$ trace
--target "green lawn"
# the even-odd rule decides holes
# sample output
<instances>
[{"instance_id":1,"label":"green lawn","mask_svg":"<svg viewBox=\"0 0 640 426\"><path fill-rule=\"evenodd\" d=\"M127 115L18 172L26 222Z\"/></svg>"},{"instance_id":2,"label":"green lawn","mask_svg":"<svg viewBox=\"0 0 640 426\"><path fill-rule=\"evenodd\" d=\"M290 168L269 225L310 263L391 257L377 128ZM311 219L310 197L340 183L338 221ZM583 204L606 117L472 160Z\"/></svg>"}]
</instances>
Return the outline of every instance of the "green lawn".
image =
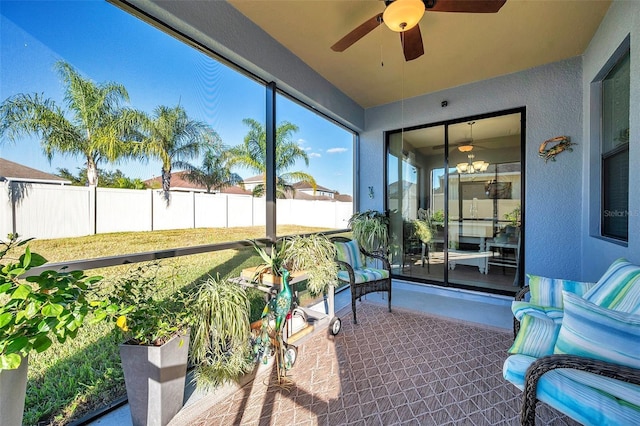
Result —
<instances>
[{"instance_id":1,"label":"green lawn","mask_svg":"<svg viewBox=\"0 0 640 426\"><path fill-rule=\"evenodd\" d=\"M44 353L31 355L29 359L29 377L23 425L64 425L126 394L120 363L118 348L121 337L115 332L112 324L101 323L81 328L76 339L62 344L57 343ZM74 238L47 240L34 240L29 243L32 251L41 254L51 262L79 259L84 259L205 244L209 244L264 237L264 228L260 227L216 228L105 234ZM239 275L242 269L259 263L259 258L251 248L239 250L227 250L162 260L159 294L165 296L181 289L196 285L210 275L231 276ZM136 265L126 265L87 271L88 275L100 275L106 277L100 285L108 286L112 280L126 273ZM278 227L278 235L317 232L326 229L290 226ZM252 298L262 300L262 295L256 294Z\"/></svg>"}]
</instances>

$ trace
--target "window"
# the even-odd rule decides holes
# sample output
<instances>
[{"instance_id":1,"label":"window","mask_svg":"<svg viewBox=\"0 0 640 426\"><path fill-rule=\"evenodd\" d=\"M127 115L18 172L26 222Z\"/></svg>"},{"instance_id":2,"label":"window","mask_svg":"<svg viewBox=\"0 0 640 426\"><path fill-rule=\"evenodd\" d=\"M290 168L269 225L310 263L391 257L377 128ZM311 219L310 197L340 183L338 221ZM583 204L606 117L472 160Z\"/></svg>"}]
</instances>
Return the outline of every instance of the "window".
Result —
<instances>
[{"instance_id":1,"label":"window","mask_svg":"<svg viewBox=\"0 0 640 426\"><path fill-rule=\"evenodd\" d=\"M209 141L195 152L187 134L176 136L165 154L142 153L138 156L115 153L109 158L101 152L94 160L98 177L95 197L87 185L86 156L81 149L56 146L50 149L51 159L44 154L41 134L21 130L14 141L7 141L10 131L0 135L0 158L48 174L48 182L27 182L29 191L23 190L21 199L15 198L15 207L0 205L0 240L10 233L41 239L63 238L108 233L190 229L205 236L178 241L161 238L151 247L137 247L142 251L266 237L266 202L260 188L265 180L264 152L258 153L253 149L264 145L266 121L266 89L264 81L228 66L204 46L192 46L154 27L107 2L43 2L36 5L19 2L9 2L1 7L2 54L0 103L15 96L36 94L60 107L65 117L71 118L75 110L64 99L65 84L59 77L58 67L63 64L96 86L110 82L126 91L119 105L144 113L159 124L174 111L180 111L191 121L208 130L200 139ZM290 122L293 129L282 137L303 156L279 153L280 176L296 190L295 209L283 202L277 218L283 233L302 233L345 227L352 212L354 133L290 98L278 95L277 123ZM314 191L302 182L308 174L322 189ZM244 233L239 235L218 231L223 228L233 228ZM121 255L121 248L114 244L114 250L100 255ZM168 195L161 192L163 186L169 189ZM0 193L7 193L1 181Z\"/></svg>"},{"instance_id":2,"label":"window","mask_svg":"<svg viewBox=\"0 0 640 426\"><path fill-rule=\"evenodd\" d=\"M259 261L255 252L241 240L265 237L268 209L259 187L265 181L265 129L270 113L265 102L272 85L229 64L204 45L190 45L175 31L162 32L163 24L152 25L126 12L137 10L119 2L30 2L6 1L0 7L0 173L19 171L12 181L0 178L0 242L11 232L23 238L35 237L29 248L53 263L73 261L72 267L105 277L100 286L112 285L116 279L128 276L137 266L121 263L160 262L154 280L160 297L198 285L209 276L235 275ZM280 156L278 175L294 186L304 171L318 183L315 194L306 187L298 188L299 198L279 200L277 223L279 235L343 228L352 213L354 133L301 104L281 95L275 113L279 123L287 120L299 130L279 135L295 153L304 152L310 164L284 151ZM86 324L78 333L77 344L54 342L51 350L29 357L30 381L23 424L38 424L52 420L65 425L125 392L118 351L109 326ZM107 126L130 114L112 114L119 106L148 116L150 125L127 129L121 136L128 143L164 139L138 158L126 150L108 156L96 151L91 175L94 185L88 186L86 145L91 142L75 135L92 134L107 137L128 126ZM84 95L88 101L110 98L109 106L95 110L100 117L85 127L99 132L67 132L61 136L53 132L64 119L77 126L74 113L85 104L76 100ZM42 132L31 132L32 126L5 113L12 105L29 107L39 101L37 112L54 103L64 117L45 113L48 124ZM194 132L203 143L198 156L194 154ZM58 386L61 372L72 372L65 386ZM41 140L52 134L48 159ZM94 95L102 88L111 88L109 97ZM260 317L261 305L252 305L252 316ZM74 97L64 97L67 86L74 90ZM168 179L160 179L169 162ZM83 84L64 84L72 80Z\"/></svg>"},{"instance_id":3,"label":"window","mask_svg":"<svg viewBox=\"0 0 640 426\"><path fill-rule=\"evenodd\" d=\"M628 225L629 161L629 117L630 95L630 55L629 50L602 80L602 116L601 147L602 175L602 199L601 236L628 241Z\"/></svg>"}]
</instances>

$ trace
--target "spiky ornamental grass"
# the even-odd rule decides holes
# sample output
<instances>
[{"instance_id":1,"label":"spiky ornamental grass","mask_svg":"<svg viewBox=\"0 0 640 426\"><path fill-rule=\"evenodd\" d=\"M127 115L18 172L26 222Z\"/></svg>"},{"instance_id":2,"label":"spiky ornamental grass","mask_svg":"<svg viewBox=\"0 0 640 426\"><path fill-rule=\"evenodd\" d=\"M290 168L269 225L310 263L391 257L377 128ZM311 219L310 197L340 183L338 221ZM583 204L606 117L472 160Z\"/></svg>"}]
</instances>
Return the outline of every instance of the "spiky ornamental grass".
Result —
<instances>
[{"instance_id":1,"label":"spiky ornamental grass","mask_svg":"<svg viewBox=\"0 0 640 426\"><path fill-rule=\"evenodd\" d=\"M371 252L375 252L381 250L385 251L389 241L388 227L389 225L389 218L387 214L373 210L368 210L363 212L357 212L350 218L348 223L353 233L353 237L364 250Z\"/></svg>"},{"instance_id":2,"label":"spiky ornamental grass","mask_svg":"<svg viewBox=\"0 0 640 426\"><path fill-rule=\"evenodd\" d=\"M336 250L334 244L322 234L313 234L308 236L295 236L291 237L286 240L285 259L288 266L291 270L307 270L308 280L307 288L312 295L317 295L323 293L330 284L335 283L338 270L335 262Z\"/></svg>"},{"instance_id":3,"label":"spiky ornamental grass","mask_svg":"<svg viewBox=\"0 0 640 426\"><path fill-rule=\"evenodd\" d=\"M251 369L254 364L250 349L250 324L249 320L250 306L246 291L240 286L225 279L210 277L197 291L193 300L191 316L192 320L191 363L195 365L195 379L198 388L207 389L214 388L227 381L235 381L243 374Z\"/></svg>"}]
</instances>

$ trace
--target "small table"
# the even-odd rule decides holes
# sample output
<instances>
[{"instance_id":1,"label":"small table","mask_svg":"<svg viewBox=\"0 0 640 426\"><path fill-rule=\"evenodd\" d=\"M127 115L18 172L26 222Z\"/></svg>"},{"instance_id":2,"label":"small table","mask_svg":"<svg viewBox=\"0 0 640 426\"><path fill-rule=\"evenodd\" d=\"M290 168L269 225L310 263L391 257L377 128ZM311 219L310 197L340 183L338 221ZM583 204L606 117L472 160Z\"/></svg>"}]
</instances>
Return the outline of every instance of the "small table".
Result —
<instances>
[{"instance_id":1,"label":"small table","mask_svg":"<svg viewBox=\"0 0 640 426\"><path fill-rule=\"evenodd\" d=\"M449 250L448 255L448 264L449 270L454 270L457 264L472 266L478 266L480 274L488 274L488 259L491 255L491 251L469 251Z\"/></svg>"}]
</instances>

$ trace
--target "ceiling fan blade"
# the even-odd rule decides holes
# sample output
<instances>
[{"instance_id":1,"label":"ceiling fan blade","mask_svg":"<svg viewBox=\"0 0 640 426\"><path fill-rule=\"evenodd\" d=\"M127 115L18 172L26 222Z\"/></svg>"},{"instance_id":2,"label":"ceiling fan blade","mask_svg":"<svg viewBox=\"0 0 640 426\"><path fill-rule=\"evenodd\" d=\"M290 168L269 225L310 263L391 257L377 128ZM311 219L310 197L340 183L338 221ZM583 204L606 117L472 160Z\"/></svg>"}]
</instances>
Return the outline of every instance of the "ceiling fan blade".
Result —
<instances>
[{"instance_id":1,"label":"ceiling fan blade","mask_svg":"<svg viewBox=\"0 0 640 426\"><path fill-rule=\"evenodd\" d=\"M407 31L400 33L401 41L403 48L406 61L410 61L416 59L424 54L424 48L419 24L415 26L415 27Z\"/></svg>"},{"instance_id":2,"label":"ceiling fan blade","mask_svg":"<svg viewBox=\"0 0 640 426\"><path fill-rule=\"evenodd\" d=\"M332 51L341 52L345 50L355 43L367 34L379 26L382 21L382 13L379 13L362 24L354 29L331 47Z\"/></svg>"},{"instance_id":3,"label":"ceiling fan blade","mask_svg":"<svg viewBox=\"0 0 640 426\"><path fill-rule=\"evenodd\" d=\"M431 7L427 7L427 11L450 12L482 13L495 13L499 11L501 7L505 4L506 0L436 0L434 5Z\"/></svg>"}]
</instances>

